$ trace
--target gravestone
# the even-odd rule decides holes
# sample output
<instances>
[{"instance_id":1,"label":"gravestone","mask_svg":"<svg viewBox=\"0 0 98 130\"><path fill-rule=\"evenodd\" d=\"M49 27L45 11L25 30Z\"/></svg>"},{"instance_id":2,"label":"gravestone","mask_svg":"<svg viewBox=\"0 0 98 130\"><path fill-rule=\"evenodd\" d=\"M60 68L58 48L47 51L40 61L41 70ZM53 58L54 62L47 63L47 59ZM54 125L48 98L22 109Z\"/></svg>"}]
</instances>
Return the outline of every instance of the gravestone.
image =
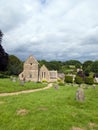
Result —
<instances>
[{"instance_id":1,"label":"gravestone","mask_svg":"<svg viewBox=\"0 0 98 130\"><path fill-rule=\"evenodd\" d=\"M14 76L12 80L14 82L16 82L16 78Z\"/></svg>"},{"instance_id":2,"label":"gravestone","mask_svg":"<svg viewBox=\"0 0 98 130\"><path fill-rule=\"evenodd\" d=\"M85 97L84 95L84 91L83 88L79 88L78 90L77 88L76 95L76 100L79 101L84 101Z\"/></svg>"},{"instance_id":3,"label":"gravestone","mask_svg":"<svg viewBox=\"0 0 98 130\"><path fill-rule=\"evenodd\" d=\"M59 85L57 84L55 84L54 87L57 91L59 87Z\"/></svg>"},{"instance_id":4,"label":"gravestone","mask_svg":"<svg viewBox=\"0 0 98 130\"><path fill-rule=\"evenodd\" d=\"M20 80L20 85L23 86L24 86L24 83L26 83L22 80Z\"/></svg>"},{"instance_id":5,"label":"gravestone","mask_svg":"<svg viewBox=\"0 0 98 130\"><path fill-rule=\"evenodd\" d=\"M10 80L12 81L13 80L13 76L10 76Z\"/></svg>"},{"instance_id":6,"label":"gravestone","mask_svg":"<svg viewBox=\"0 0 98 130\"><path fill-rule=\"evenodd\" d=\"M94 88L92 89L96 89L96 85L94 83L92 87Z\"/></svg>"}]
</instances>

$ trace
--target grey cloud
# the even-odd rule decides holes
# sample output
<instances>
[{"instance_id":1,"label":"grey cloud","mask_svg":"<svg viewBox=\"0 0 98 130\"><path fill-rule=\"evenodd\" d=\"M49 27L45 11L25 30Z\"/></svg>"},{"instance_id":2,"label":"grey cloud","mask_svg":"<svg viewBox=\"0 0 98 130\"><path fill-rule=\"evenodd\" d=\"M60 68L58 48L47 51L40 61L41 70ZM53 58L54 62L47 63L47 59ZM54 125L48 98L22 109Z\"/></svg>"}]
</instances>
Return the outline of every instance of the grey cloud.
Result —
<instances>
[{"instance_id":1,"label":"grey cloud","mask_svg":"<svg viewBox=\"0 0 98 130\"><path fill-rule=\"evenodd\" d=\"M98 46L97 44L98 42L98 36L97 38L98 32L98 10L97 5L98 1L96 0L94 2L91 0L80 1L78 0L44 0L20 0L9 0L8 2L5 0L1 0L0 3L1 8L0 9L0 16L1 20L0 25L0 29L2 29L5 35L3 40L3 44L8 53L12 53L18 56L20 57L18 58L24 59L30 55L33 54L37 59L56 60L60 60L77 59L82 61L88 59L96 59L98 56L97 50Z\"/></svg>"}]
</instances>

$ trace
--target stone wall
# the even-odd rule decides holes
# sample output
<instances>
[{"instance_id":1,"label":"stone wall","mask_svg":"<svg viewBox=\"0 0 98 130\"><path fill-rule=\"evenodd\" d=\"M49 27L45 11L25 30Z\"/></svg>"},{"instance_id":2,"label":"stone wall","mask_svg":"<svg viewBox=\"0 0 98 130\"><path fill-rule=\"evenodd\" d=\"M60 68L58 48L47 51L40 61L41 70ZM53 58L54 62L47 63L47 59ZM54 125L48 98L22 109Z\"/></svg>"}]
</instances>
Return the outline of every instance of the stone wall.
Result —
<instances>
[{"instance_id":1,"label":"stone wall","mask_svg":"<svg viewBox=\"0 0 98 130\"><path fill-rule=\"evenodd\" d=\"M39 64L36 59L32 56L30 56L24 63L23 72L19 75L19 79L21 80L30 81L34 81L35 82L39 81L43 82L41 81L46 80L48 82L53 82L57 81L58 76L57 71L49 71L44 64L41 68L39 68Z\"/></svg>"}]
</instances>

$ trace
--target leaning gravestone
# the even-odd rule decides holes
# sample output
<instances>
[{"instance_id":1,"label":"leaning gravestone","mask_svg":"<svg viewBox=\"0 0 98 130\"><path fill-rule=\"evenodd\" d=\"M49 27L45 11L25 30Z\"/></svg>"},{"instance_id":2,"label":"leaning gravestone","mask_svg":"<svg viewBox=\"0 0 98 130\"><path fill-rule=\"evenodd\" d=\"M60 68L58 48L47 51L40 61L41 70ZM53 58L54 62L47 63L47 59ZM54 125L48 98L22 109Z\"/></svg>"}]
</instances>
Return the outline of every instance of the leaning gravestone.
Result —
<instances>
[{"instance_id":1,"label":"leaning gravestone","mask_svg":"<svg viewBox=\"0 0 98 130\"><path fill-rule=\"evenodd\" d=\"M84 92L83 88L79 88L76 92L76 100L79 101L84 101L85 95L84 97Z\"/></svg>"}]
</instances>

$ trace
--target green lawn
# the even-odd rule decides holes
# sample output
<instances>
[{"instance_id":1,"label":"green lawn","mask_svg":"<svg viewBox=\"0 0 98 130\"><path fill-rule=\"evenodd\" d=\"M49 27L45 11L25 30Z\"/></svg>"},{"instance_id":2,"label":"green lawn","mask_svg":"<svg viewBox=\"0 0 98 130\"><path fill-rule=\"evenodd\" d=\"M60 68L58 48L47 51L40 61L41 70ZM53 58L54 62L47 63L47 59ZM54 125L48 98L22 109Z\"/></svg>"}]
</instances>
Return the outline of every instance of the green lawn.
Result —
<instances>
[{"instance_id":1,"label":"green lawn","mask_svg":"<svg viewBox=\"0 0 98 130\"><path fill-rule=\"evenodd\" d=\"M11 81L9 78L4 78L6 79L0 79L0 93L9 92L14 92L23 90L34 89L41 88L47 86L47 84L37 83L31 82L27 82L23 85L25 86L20 85L20 83L18 79L16 82Z\"/></svg>"},{"instance_id":2,"label":"green lawn","mask_svg":"<svg viewBox=\"0 0 98 130\"><path fill-rule=\"evenodd\" d=\"M75 99L75 95L77 88L78 87L66 86L59 86L61 87L57 90L53 89L55 88L50 88L50 89L28 94L22 94L17 96L1 97L0 98L0 130L98 130L98 88L94 89L92 88L84 89L85 93L85 101L83 102L77 102ZM74 129L77 128L79 129Z\"/></svg>"}]
</instances>

